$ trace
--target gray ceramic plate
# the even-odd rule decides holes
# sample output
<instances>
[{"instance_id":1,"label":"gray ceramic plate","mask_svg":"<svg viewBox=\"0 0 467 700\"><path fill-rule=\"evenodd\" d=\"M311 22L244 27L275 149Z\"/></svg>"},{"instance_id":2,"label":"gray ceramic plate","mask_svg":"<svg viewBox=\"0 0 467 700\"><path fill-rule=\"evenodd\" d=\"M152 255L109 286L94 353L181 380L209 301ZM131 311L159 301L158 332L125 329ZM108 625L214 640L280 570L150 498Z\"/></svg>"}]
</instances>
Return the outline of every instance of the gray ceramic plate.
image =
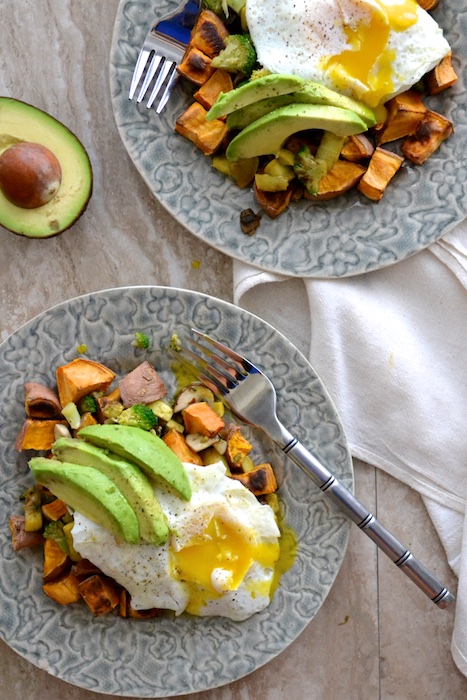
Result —
<instances>
[{"instance_id":1,"label":"gray ceramic plate","mask_svg":"<svg viewBox=\"0 0 467 700\"><path fill-rule=\"evenodd\" d=\"M55 604L41 592L41 554L37 551L13 552L8 524L9 513L21 511L18 497L31 481L27 465L28 454L18 454L12 445L24 419L24 381L32 380L55 385L55 367L76 358L78 344L87 344L87 357L108 364L120 376L147 358L155 364L173 391L175 386L166 349L172 333L192 325L216 336L250 357L269 373L278 390L278 414L305 444L317 451L349 488L353 488L353 470L342 426L324 387L305 358L281 334L259 318L228 303L198 293L164 287L136 287L109 290L78 297L50 309L17 330L0 347L0 637L33 664L74 685L107 694L142 697L174 696L218 687L247 675L282 652L314 617L328 593L341 564L348 538L348 524L328 503L312 482L258 431L245 433L255 442L255 457L274 463L286 518L299 539L298 555L292 568L285 574L269 608L240 624L219 618L204 619L185 616L144 621L108 617L94 618L82 604L64 607ZM131 346L135 331L145 331L151 336L151 349L146 353Z\"/></svg>"},{"instance_id":2,"label":"gray ceramic plate","mask_svg":"<svg viewBox=\"0 0 467 700\"><path fill-rule=\"evenodd\" d=\"M396 263L424 248L449 231L467 212L467 180L465 163L467 156L467 105L464 85L467 74L467 7L464 0L445 0L433 14L443 29L454 51L454 63L460 79L454 88L426 102L431 108L444 114L455 123L455 133L422 167L404 166L379 203L373 203L356 192L322 204L299 203L273 221L264 214L260 227L252 238L241 233L239 222L239 213L246 208L258 209L251 191L240 189L210 166L210 158L206 157L188 141L174 132L175 120L191 102L188 85L180 86L161 116L128 100L128 91L137 56L150 23L167 8L177 6L169 0L121 0L117 12L110 61L110 83L115 117L124 145L142 177L161 204L193 234L229 256L266 270L292 276L328 278L360 274Z\"/></svg>"}]
</instances>

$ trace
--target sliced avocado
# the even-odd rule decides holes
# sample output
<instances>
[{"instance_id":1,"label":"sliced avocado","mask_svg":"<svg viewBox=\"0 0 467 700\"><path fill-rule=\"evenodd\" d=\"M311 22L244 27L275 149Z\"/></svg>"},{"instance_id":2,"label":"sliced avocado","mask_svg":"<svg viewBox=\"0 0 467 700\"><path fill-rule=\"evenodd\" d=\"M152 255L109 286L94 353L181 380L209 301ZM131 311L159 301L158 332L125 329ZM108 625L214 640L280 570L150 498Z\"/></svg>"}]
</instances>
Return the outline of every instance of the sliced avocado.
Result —
<instances>
[{"instance_id":1,"label":"sliced avocado","mask_svg":"<svg viewBox=\"0 0 467 700\"><path fill-rule=\"evenodd\" d=\"M154 545L164 544L168 540L169 530L164 515L149 480L139 468L127 461L111 454L102 449L80 439L63 437L56 440L52 446L52 452L59 461L93 467L111 479L123 494L134 511L138 519L141 538Z\"/></svg>"},{"instance_id":2,"label":"sliced avocado","mask_svg":"<svg viewBox=\"0 0 467 700\"><path fill-rule=\"evenodd\" d=\"M0 186L0 225L17 234L32 238L45 238L54 236L66 230L79 218L86 208L92 192L92 169L87 153L78 138L64 125L48 114L26 103L7 97L0 97L0 159L8 149L16 144L38 144L48 150L58 161L61 171L61 180L57 192L48 203L30 208L19 206L8 198ZM5 176L11 186L12 178L8 171Z\"/></svg>"},{"instance_id":3,"label":"sliced avocado","mask_svg":"<svg viewBox=\"0 0 467 700\"><path fill-rule=\"evenodd\" d=\"M30 460L29 466L37 482L45 486L55 495L72 508L111 532L117 541L122 540L132 544L138 544L140 537L139 524L135 513L124 496L114 483L106 476L96 469L90 467L62 462L52 459L38 457Z\"/></svg>"},{"instance_id":4,"label":"sliced avocado","mask_svg":"<svg viewBox=\"0 0 467 700\"><path fill-rule=\"evenodd\" d=\"M316 104L333 106L352 111L360 117L370 129L377 121L374 111L364 104L347 96L342 95L323 85L312 81L306 81L300 90L292 93L258 100L229 114L227 118L227 126L231 129L242 129L254 121L282 106L295 103L302 104Z\"/></svg>"},{"instance_id":5,"label":"sliced avocado","mask_svg":"<svg viewBox=\"0 0 467 700\"><path fill-rule=\"evenodd\" d=\"M309 129L321 129L342 136L361 133L367 130L366 124L354 112L331 106L307 104L292 104L277 109L252 123L241 131L230 143L226 151L227 159L234 161L243 158L277 153L289 136L298 132Z\"/></svg>"},{"instance_id":6,"label":"sliced avocado","mask_svg":"<svg viewBox=\"0 0 467 700\"><path fill-rule=\"evenodd\" d=\"M86 427L80 430L80 437L96 445L112 452L135 464L145 473L148 478L157 482L161 481L173 488L184 500L191 500L191 485L184 467L180 460L161 439L152 433L139 428L114 424L100 424Z\"/></svg>"},{"instance_id":7,"label":"sliced avocado","mask_svg":"<svg viewBox=\"0 0 467 700\"><path fill-rule=\"evenodd\" d=\"M301 90L306 82L304 79L291 75L269 74L249 82L244 83L238 87L226 93L221 93L215 103L207 113L206 118L208 121L231 113L237 110L260 100L290 93Z\"/></svg>"},{"instance_id":8,"label":"sliced avocado","mask_svg":"<svg viewBox=\"0 0 467 700\"><path fill-rule=\"evenodd\" d=\"M375 125L377 121L373 110L364 104L354 99L341 94L319 83L312 81L306 81L303 87L292 95L295 102L307 104L308 103L313 104L328 105L352 111L362 119L369 128Z\"/></svg>"}]
</instances>

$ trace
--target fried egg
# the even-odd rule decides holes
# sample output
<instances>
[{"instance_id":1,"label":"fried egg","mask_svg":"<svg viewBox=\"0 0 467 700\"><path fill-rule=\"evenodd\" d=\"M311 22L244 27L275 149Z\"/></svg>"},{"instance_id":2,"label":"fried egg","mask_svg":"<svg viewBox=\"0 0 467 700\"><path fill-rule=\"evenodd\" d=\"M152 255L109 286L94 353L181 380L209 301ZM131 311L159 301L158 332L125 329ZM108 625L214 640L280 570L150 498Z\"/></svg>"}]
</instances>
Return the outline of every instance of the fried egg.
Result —
<instances>
[{"instance_id":1,"label":"fried egg","mask_svg":"<svg viewBox=\"0 0 467 700\"><path fill-rule=\"evenodd\" d=\"M134 609L162 608L174 611L178 615L185 611L198 616L223 616L239 622L268 606L274 575L274 567L279 557L279 531L273 511L268 505L262 504L240 482L227 477L223 463L202 467L188 463L184 465L192 485L192 497L188 503L174 494L157 487L156 494L170 527L171 535L168 543L160 547L147 544L133 545L118 543L108 531L75 511L72 534L75 549L129 591Z\"/></svg>"},{"instance_id":2,"label":"fried egg","mask_svg":"<svg viewBox=\"0 0 467 700\"><path fill-rule=\"evenodd\" d=\"M362 101L371 107L375 107L414 85L446 55L450 52L450 47L437 23L415 0L246 0L246 18L259 62L272 73L292 74L322 83L333 89Z\"/></svg>"}]
</instances>

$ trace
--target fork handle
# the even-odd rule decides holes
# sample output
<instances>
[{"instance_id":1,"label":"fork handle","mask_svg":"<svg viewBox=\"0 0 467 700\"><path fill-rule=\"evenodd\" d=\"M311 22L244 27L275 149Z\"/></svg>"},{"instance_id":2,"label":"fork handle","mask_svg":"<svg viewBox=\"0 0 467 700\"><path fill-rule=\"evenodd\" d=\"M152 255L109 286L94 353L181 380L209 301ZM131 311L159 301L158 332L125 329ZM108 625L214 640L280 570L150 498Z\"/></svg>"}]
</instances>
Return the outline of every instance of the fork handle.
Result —
<instances>
[{"instance_id":1,"label":"fork handle","mask_svg":"<svg viewBox=\"0 0 467 700\"><path fill-rule=\"evenodd\" d=\"M283 451L317 484L321 491L367 535L372 539L381 550L440 608L446 608L455 598L453 594L439 582L413 554L393 536L341 482L293 436L289 434L291 440L285 445L280 445Z\"/></svg>"}]
</instances>

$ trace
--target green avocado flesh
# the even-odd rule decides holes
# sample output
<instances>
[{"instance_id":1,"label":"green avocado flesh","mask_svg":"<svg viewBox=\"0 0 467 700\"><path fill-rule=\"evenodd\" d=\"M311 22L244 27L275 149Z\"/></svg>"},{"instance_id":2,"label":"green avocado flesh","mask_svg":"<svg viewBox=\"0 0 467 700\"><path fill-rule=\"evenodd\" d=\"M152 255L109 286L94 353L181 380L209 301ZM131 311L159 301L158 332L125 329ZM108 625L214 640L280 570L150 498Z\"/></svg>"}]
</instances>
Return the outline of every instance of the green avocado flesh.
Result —
<instances>
[{"instance_id":1,"label":"green avocado flesh","mask_svg":"<svg viewBox=\"0 0 467 700\"><path fill-rule=\"evenodd\" d=\"M26 103L7 97L0 97L0 155L12 145L21 141L41 144L51 151L59 161L62 173L61 185L57 193L47 204L31 209L16 206L6 198L0 188L0 225L14 233L31 238L46 238L57 235L70 227L81 215L85 210L92 193L92 168L87 154L82 144L70 130L50 115Z\"/></svg>"},{"instance_id":2,"label":"green avocado flesh","mask_svg":"<svg viewBox=\"0 0 467 700\"><path fill-rule=\"evenodd\" d=\"M169 530L163 513L148 479L138 467L133 464L80 439L63 437L58 439L52 446L52 453L59 461L93 467L112 480L125 497L137 516L140 529L140 537L151 544L158 545L164 544L168 540Z\"/></svg>"},{"instance_id":3,"label":"green avocado flesh","mask_svg":"<svg viewBox=\"0 0 467 700\"><path fill-rule=\"evenodd\" d=\"M264 155L276 154L289 136L298 132L310 129L318 129L331 132L339 136L348 136L366 131L367 127L360 117L351 111L327 105L305 104L291 104L277 109L253 122L243 129L230 143L226 151L227 158L232 161Z\"/></svg>"},{"instance_id":4,"label":"green avocado flesh","mask_svg":"<svg viewBox=\"0 0 467 700\"><path fill-rule=\"evenodd\" d=\"M304 79L289 75L270 74L243 84L233 90L226 93L221 93L216 102L207 113L206 118L208 121L231 113L246 106L263 99L271 98L294 92L302 89L306 81Z\"/></svg>"},{"instance_id":5,"label":"green avocado flesh","mask_svg":"<svg viewBox=\"0 0 467 700\"><path fill-rule=\"evenodd\" d=\"M177 494L186 500L191 500L191 485L183 465L179 459L161 439L152 433L138 428L113 424L101 424L86 427L80 430L79 437L97 446L106 449L135 464L145 473L148 478L157 482L162 482L175 490Z\"/></svg>"},{"instance_id":6,"label":"green avocado flesh","mask_svg":"<svg viewBox=\"0 0 467 700\"><path fill-rule=\"evenodd\" d=\"M140 530L136 514L114 482L98 470L88 466L78 465L41 457L30 459L29 466L36 481L46 487L55 495L74 509L109 531L117 541L125 541L131 544L138 544L140 537Z\"/></svg>"}]
</instances>

